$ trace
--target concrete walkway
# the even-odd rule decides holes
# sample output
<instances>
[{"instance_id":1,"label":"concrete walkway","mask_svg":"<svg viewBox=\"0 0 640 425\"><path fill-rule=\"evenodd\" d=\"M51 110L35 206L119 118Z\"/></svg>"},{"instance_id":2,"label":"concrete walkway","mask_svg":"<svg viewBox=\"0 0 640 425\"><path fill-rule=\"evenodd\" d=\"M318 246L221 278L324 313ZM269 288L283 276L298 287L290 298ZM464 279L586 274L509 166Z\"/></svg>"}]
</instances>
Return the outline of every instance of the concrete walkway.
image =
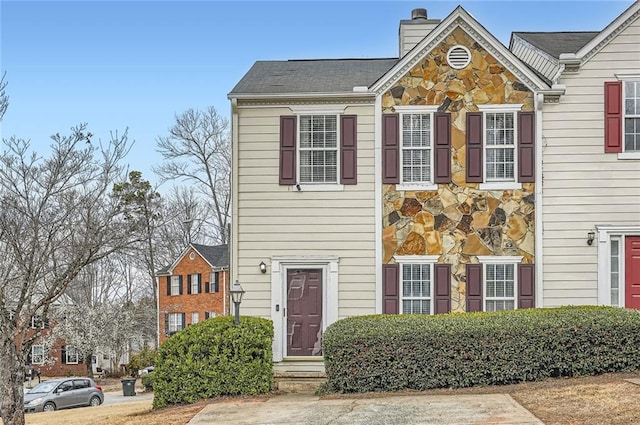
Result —
<instances>
[{"instance_id":1,"label":"concrete walkway","mask_svg":"<svg viewBox=\"0 0 640 425\"><path fill-rule=\"evenodd\" d=\"M190 421L189 425L215 424L220 425L267 425L271 424L322 425L435 425L447 424L456 425L479 424L539 425L543 423L506 394L466 395L414 395L384 396L368 398L345 398L329 400L322 400L312 394L293 393L276 396L270 399L245 401L239 400L214 402L208 405Z\"/></svg>"}]
</instances>

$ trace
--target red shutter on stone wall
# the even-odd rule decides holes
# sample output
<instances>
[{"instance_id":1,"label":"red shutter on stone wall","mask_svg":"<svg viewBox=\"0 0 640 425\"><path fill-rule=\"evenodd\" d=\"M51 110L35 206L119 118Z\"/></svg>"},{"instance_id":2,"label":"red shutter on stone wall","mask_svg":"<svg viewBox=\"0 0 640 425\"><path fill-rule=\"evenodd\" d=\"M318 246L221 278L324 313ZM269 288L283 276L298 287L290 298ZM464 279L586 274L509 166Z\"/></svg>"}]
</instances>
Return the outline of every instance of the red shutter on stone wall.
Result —
<instances>
[{"instance_id":1,"label":"red shutter on stone wall","mask_svg":"<svg viewBox=\"0 0 640 425\"><path fill-rule=\"evenodd\" d=\"M610 153L622 153L622 81L615 82L605 82L604 92L605 94L604 104L605 110L605 152Z\"/></svg>"},{"instance_id":2,"label":"red shutter on stone wall","mask_svg":"<svg viewBox=\"0 0 640 425\"><path fill-rule=\"evenodd\" d=\"M296 184L296 139L297 125L296 116L280 116L280 162L279 185L291 185Z\"/></svg>"},{"instance_id":3,"label":"red shutter on stone wall","mask_svg":"<svg viewBox=\"0 0 640 425\"><path fill-rule=\"evenodd\" d=\"M435 126L434 137L435 142L434 161L434 183L441 183L445 184L451 182L451 115L448 113L434 113Z\"/></svg>"},{"instance_id":4,"label":"red shutter on stone wall","mask_svg":"<svg viewBox=\"0 0 640 425\"><path fill-rule=\"evenodd\" d=\"M341 117L341 138L340 145L341 165L340 182L345 185L353 185L357 184L357 115L345 115Z\"/></svg>"},{"instance_id":5,"label":"red shutter on stone wall","mask_svg":"<svg viewBox=\"0 0 640 425\"><path fill-rule=\"evenodd\" d=\"M533 111L518 112L518 181L522 183L529 183L535 181L535 115Z\"/></svg>"},{"instance_id":6,"label":"red shutter on stone wall","mask_svg":"<svg viewBox=\"0 0 640 425\"><path fill-rule=\"evenodd\" d=\"M535 308L535 268L534 264L518 264L518 308Z\"/></svg>"},{"instance_id":7,"label":"red shutter on stone wall","mask_svg":"<svg viewBox=\"0 0 640 425\"><path fill-rule=\"evenodd\" d=\"M479 183L483 182L483 114L479 112L475 113L468 112L466 115L466 182L472 182Z\"/></svg>"},{"instance_id":8,"label":"red shutter on stone wall","mask_svg":"<svg viewBox=\"0 0 640 425\"><path fill-rule=\"evenodd\" d=\"M451 266L448 264L434 264L434 271L435 280L434 291L434 313L437 314L449 313L451 310L451 296L450 292L451 282Z\"/></svg>"},{"instance_id":9,"label":"red shutter on stone wall","mask_svg":"<svg viewBox=\"0 0 640 425\"><path fill-rule=\"evenodd\" d=\"M483 311L483 287L482 264L467 264L466 269L467 280L466 291L466 308L467 312L472 312Z\"/></svg>"},{"instance_id":10,"label":"red shutter on stone wall","mask_svg":"<svg viewBox=\"0 0 640 425\"><path fill-rule=\"evenodd\" d=\"M399 266L396 264L387 264L383 266L383 314L399 314Z\"/></svg>"},{"instance_id":11,"label":"red shutter on stone wall","mask_svg":"<svg viewBox=\"0 0 640 425\"><path fill-rule=\"evenodd\" d=\"M383 154L382 161L383 173L382 182L386 184L400 184L399 148L399 114L383 114L382 119L382 146Z\"/></svg>"}]
</instances>

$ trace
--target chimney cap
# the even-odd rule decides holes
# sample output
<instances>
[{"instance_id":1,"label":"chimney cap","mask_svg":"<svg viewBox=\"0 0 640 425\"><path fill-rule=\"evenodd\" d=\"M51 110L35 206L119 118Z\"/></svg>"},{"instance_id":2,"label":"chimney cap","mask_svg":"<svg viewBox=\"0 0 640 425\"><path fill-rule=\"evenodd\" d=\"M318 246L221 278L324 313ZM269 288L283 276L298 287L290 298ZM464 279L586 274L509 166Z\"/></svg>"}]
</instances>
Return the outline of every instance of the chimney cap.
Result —
<instances>
[{"instance_id":1,"label":"chimney cap","mask_svg":"<svg viewBox=\"0 0 640 425\"><path fill-rule=\"evenodd\" d=\"M417 8L412 10L411 14L411 18L412 20L419 19L427 19L427 10L424 8Z\"/></svg>"}]
</instances>

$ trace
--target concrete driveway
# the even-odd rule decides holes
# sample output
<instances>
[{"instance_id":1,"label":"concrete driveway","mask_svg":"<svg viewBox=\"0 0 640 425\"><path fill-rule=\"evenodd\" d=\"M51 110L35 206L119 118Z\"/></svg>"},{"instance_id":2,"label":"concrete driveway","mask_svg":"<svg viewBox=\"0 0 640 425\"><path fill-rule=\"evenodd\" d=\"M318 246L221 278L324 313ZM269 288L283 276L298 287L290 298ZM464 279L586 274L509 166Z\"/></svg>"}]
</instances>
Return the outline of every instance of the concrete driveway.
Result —
<instances>
[{"instance_id":1,"label":"concrete driveway","mask_svg":"<svg viewBox=\"0 0 640 425\"><path fill-rule=\"evenodd\" d=\"M466 395L408 395L384 396L368 398L346 398L327 400L322 400L311 394L292 393L276 396L270 399L246 401L239 400L214 402L208 405L190 421L189 425L215 424L220 425L254 425L285 424L308 425L436 425L447 424L456 425L479 424L539 425L543 423L506 394Z\"/></svg>"},{"instance_id":2,"label":"concrete driveway","mask_svg":"<svg viewBox=\"0 0 640 425\"><path fill-rule=\"evenodd\" d=\"M153 392L137 392L135 396L124 396L121 390L118 392L104 392L104 404L106 405L122 403L133 402L144 400L153 400Z\"/></svg>"}]
</instances>

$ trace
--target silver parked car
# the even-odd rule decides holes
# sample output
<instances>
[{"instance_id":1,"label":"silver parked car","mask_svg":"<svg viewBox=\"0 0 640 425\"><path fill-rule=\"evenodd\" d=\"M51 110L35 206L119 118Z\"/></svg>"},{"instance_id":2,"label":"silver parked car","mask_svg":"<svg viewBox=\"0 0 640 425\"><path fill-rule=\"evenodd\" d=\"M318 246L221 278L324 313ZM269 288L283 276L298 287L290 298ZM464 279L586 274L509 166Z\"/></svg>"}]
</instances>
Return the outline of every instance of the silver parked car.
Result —
<instances>
[{"instance_id":1,"label":"silver parked car","mask_svg":"<svg viewBox=\"0 0 640 425\"><path fill-rule=\"evenodd\" d=\"M92 379L84 377L71 377L48 380L42 382L26 393L24 395L24 409L25 413L32 412L53 411L60 409L82 406L97 406L103 403L104 399L104 395L101 387L97 385Z\"/></svg>"}]
</instances>

